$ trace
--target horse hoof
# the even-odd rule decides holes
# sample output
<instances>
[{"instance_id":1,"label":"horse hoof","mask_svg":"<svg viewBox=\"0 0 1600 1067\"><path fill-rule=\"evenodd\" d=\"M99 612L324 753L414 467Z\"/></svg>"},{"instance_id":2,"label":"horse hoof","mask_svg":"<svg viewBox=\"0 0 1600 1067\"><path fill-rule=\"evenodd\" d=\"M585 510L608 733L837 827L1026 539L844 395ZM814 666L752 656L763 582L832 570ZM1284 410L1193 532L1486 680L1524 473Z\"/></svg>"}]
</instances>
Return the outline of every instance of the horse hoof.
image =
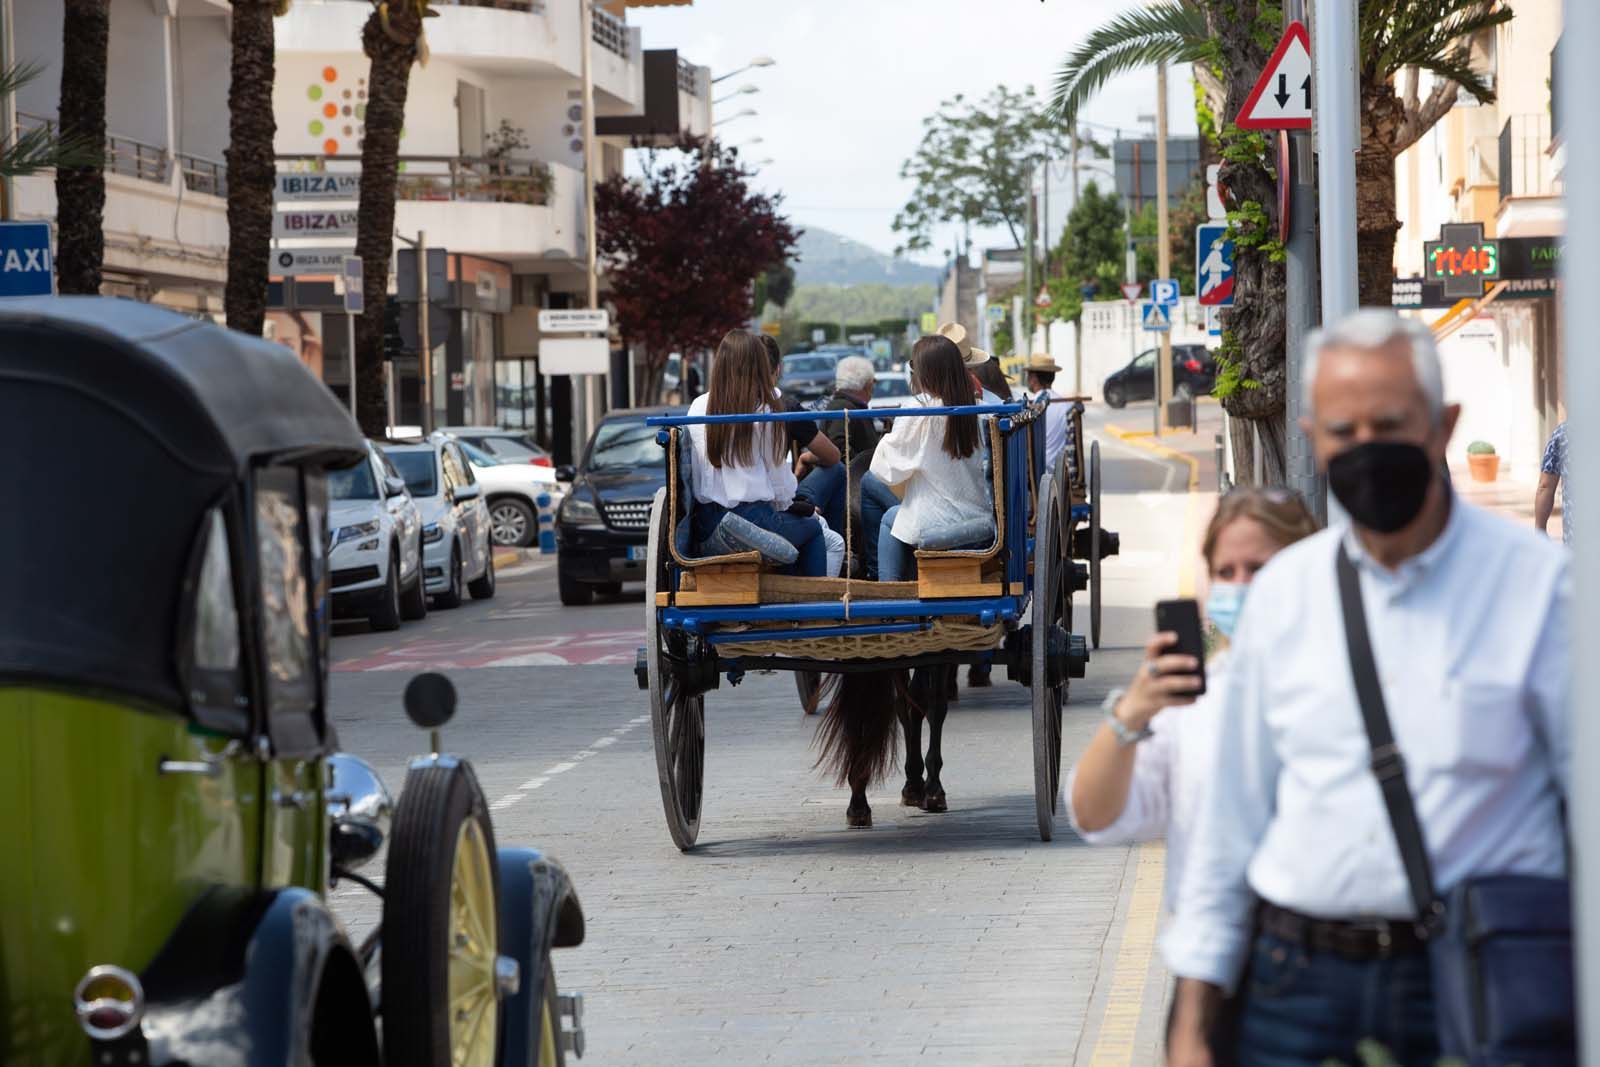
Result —
<instances>
[{"instance_id":1,"label":"horse hoof","mask_svg":"<svg viewBox=\"0 0 1600 1067\"><path fill-rule=\"evenodd\" d=\"M872 828L872 816L870 808L864 808L860 810L847 810L847 826L852 829L867 828Z\"/></svg>"},{"instance_id":2,"label":"horse hoof","mask_svg":"<svg viewBox=\"0 0 1600 1067\"><path fill-rule=\"evenodd\" d=\"M921 809L929 813L944 813L948 811L947 799L945 793L941 790L936 792L929 792L925 797L921 805Z\"/></svg>"},{"instance_id":3,"label":"horse hoof","mask_svg":"<svg viewBox=\"0 0 1600 1067\"><path fill-rule=\"evenodd\" d=\"M901 806L921 808L925 801L925 790L921 783L914 784L908 784L902 789L901 798Z\"/></svg>"}]
</instances>

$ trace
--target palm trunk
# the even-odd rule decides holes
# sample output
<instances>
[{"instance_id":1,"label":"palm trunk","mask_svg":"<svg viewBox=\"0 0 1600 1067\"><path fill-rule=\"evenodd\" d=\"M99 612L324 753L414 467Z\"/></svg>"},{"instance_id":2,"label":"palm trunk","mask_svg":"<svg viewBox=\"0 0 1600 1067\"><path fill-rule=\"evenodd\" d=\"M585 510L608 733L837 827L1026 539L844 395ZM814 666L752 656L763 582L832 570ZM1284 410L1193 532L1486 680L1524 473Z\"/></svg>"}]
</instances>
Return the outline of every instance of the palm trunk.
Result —
<instances>
[{"instance_id":1,"label":"palm trunk","mask_svg":"<svg viewBox=\"0 0 1600 1067\"><path fill-rule=\"evenodd\" d=\"M1358 293L1360 306L1389 306L1392 299L1394 245L1400 227L1396 209L1395 146L1405 122L1405 107L1390 83L1374 81L1372 75L1363 73L1361 144L1355 160Z\"/></svg>"},{"instance_id":2,"label":"palm trunk","mask_svg":"<svg viewBox=\"0 0 1600 1067\"><path fill-rule=\"evenodd\" d=\"M411 66L417 57L417 43L421 30L421 18L413 2L388 4L389 14L387 29L376 11L368 20L363 31L363 48L370 61L362 163L356 254L363 260L365 313L356 319L356 419L367 436L382 436L386 431L383 368L383 310L388 300L387 286L392 256L400 133L404 122ZM421 360L429 359L427 339L422 338ZM430 397L422 396L423 405L432 402Z\"/></svg>"},{"instance_id":3,"label":"palm trunk","mask_svg":"<svg viewBox=\"0 0 1600 1067\"><path fill-rule=\"evenodd\" d=\"M63 137L78 138L97 146L106 144L106 74L109 32L109 0L65 0L59 115ZM98 164L92 166L59 168L56 175L57 211L57 285L62 294L98 294L101 286L104 249L103 215L105 200L104 169Z\"/></svg>"},{"instance_id":4,"label":"palm trunk","mask_svg":"<svg viewBox=\"0 0 1600 1067\"><path fill-rule=\"evenodd\" d=\"M229 241L225 307L228 327L257 336L263 332L268 283L275 173L274 145L275 129L272 96L275 73L275 50L272 0L232 0L231 77L229 94L230 140L226 153L228 172L228 221Z\"/></svg>"}]
</instances>

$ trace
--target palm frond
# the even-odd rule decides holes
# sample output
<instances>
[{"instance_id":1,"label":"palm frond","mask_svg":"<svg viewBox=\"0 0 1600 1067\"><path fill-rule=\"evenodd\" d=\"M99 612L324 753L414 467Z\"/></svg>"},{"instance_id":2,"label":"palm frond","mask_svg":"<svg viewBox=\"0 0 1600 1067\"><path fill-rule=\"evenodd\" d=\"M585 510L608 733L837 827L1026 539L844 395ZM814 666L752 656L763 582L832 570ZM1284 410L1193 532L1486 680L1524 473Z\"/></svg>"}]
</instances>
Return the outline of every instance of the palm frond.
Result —
<instances>
[{"instance_id":1,"label":"palm frond","mask_svg":"<svg viewBox=\"0 0 1600 1067\"><path fill-rule=\"evenodd\" d=\"M1203 12L1190 0L1159 0L1144 8L1125 12L1089 32L1077 48L1066 57L1055 79L1049 112L1070 128L1080 110L1113 76L1163 62L1190 63L1207 59L1211 46Z\"/></svg>"},{"instance_id":2,"label":"palm frond","mask_svg":"<svg viewBox=\"0 0 1600 1067\"><path fill-rule=\"evenodd\" d=\"M9 143L0 143L0 177L20 177L55 168L101 166L104 148L95 139L78 136L62 136L58 127L51 122L18 133ZM0 100L12 96L18 89L39 77L44 68L36 63L23 62L0 70Z\"/></svg>"},{"instance_id":3,"label":"palm frond","mask_svg":"<svg viewBox=\"0 0 1600 1067\"><path fill-rule=\"evenodd\" d=\"M1403 4L1369 0L1362 7L1362 39L1368 60L1365 65L1379 80L1386 80L1409 65L1432 70L1432 65L1465 67L1467 49L1473 37L1513 18L1512 10L1503 6L1496 8L1487 0L1430 0Z\"/></svg>"}]
</instances>

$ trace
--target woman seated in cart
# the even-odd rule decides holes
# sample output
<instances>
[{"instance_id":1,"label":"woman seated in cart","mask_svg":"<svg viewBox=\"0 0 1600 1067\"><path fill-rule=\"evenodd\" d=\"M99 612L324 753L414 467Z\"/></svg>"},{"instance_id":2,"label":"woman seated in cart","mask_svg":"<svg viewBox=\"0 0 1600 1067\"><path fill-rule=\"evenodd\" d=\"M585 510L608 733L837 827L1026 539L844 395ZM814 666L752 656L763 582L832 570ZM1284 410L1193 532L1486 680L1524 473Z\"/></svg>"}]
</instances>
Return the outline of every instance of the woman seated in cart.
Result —
<instances>
[{"instance_id":1,"label":"woman seated in cart","mask_svg":"<svg viewBox=\"0 0 1600 1067\"><path fill-rule=\"evenodd\" d=\"M729 546L715 544L719 526L730 513L789 542L800 553L791 573L814 578L826 575L827 555L822 525L813 516L789 514L798 482L787 461L787 435L781 423L696 424L689 428L692 445L693 538L699 552L713 556L729 550ZM757 335L737 328L722 338L712 363L709 393L696 398L688 409L689 416L764 413L770 411L775 389L765 349Z\"/></svg>"},{"instance_id":2,"label":"woman seated in cart","mask_svg":"<svg viewBox=\"0 0 1600 1067\"><path fill-rule=\"evenodd\" d=\"M987 482L978 416L969 414L896 419L873 453L871 475L892 488L903 500L884 514L879 530L865 529L866 536L877 538L879 580L907 581L915 577L916 549L935 534L951 549L979 549L994 543L995 519ZM945 336L929 335L918 341L911 352L914 374L920 390L918 400L925 406L960 406L973 404L973 387L958 347Z\"/></svg>"}]
</instances>

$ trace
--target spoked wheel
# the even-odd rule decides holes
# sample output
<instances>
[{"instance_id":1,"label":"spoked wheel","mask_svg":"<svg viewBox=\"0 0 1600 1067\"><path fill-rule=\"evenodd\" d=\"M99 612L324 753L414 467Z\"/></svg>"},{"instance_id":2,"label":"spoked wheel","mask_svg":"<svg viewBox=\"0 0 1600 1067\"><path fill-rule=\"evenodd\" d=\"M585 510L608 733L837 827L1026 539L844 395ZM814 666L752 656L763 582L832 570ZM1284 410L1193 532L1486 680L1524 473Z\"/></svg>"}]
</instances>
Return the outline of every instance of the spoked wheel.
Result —
<instances>
[{"instance_id":1,"label":"spoked wheel","mask_svg":"<svg viewBox=\"0 0 1600 1067\"><path fill-rule=\"evenodd\" d=\"M1061 509L1067 505L1048 473L1041 479L1034 557L1031 628L1031 670L1032 724L1036 809L1041 840L1052 841L1060 787L1062 716L1067 693L1067 680L1063 675L1052 686L1047 656L1054 635L1065 641L1069 625L1070 587L1065 580L1072 561L1066 556L1061 539Z\"/></svg>"},{"instance_id":2,"label":"spoked wheel","mask_svg":"<svg viewBox=\"0 0 1600 1067\"><path fill-rule=\"evenodd\" d=\"M1102 520L1101 499L1102 491L1099 441L1091 444L1089 479L1090 527L1090 579L1089 584L1091 641L1094 649L1099 649L1101 642L1101 617L1102 585L1101 542Z\"/></svg>"},{"instance_id":3,"label":"spoked wheel","mask_svg":"<svg viewBox=\"0 0 1600 1067\"><path fill-rule=\"evenodd\" d=\"M693 847L699 831L704 773L704 696L687 696L682 678L666 655L666 632L660 627L656 592L669 589L668 550L671 522L666 487L658 490L653 503L647 542L645 647L654 747L664 812L672 840L684 852Z\"/></svg>"}]
</instances>

